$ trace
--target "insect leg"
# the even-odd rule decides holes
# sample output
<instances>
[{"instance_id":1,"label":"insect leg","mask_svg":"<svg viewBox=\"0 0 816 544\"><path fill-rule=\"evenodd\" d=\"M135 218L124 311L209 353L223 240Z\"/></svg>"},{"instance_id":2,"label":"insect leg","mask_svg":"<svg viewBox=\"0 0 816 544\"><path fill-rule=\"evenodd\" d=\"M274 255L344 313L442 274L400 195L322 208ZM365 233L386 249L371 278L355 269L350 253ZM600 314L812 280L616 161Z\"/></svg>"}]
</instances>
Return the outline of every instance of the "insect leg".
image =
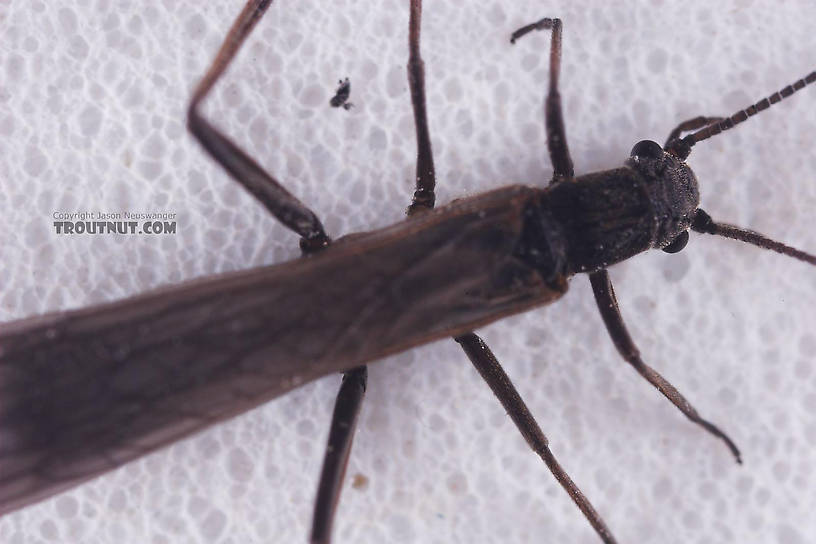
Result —
<instances>
[{"instance_id":1,"label":"insect leg","mask_svg":"<svg viewBox=\"0 0 816 544\"><path fill-rule=\"evenodd\" d=\"M502 404L530 446L544 461L552 473L578 506L605 544L612 544L616 542L606 525L587 499L560 465L548 447L548 442L544 434L489 347L479 336L471 332L455 338L482 377ZM415 121L418 151L417 164L417 186L412 203L406 212L410 217L420 209L433 209L435 178L425 103L424 80L424 66L419 53L419 45L421 14L421 0L412 0L409 28L409 52L408 75ZM564 142L558 153L559 161L553 160L554 164L568 163L568 174L562 174L563 178L572 176L572 164L566 147L557 88L557 81L560 64L560 21L554 20L558 23L553 39L553 53L551 57L551 86L548 98L547 123L548 128L553 127L554 139ZM562 173L563 169L556 168L556 172Z\"/></svg>"},{"instance_id":2,"label":"insect leg","mask_svg":"<svg viewBox=\"0 0 816 544\"><path fill-rule=\"evenodd\" d=\"M409 216L420 210L425 210L433 208L435 203L435 173L427 119L425 91L424 63L420 55L420 35L422 4L421 0L411 0L410 9L409 32L409 58L407 68L415 125L417 144L416 187L411 204L406 211Z\"/></svg>"},{"instance_id":3,"label":"insect leg","mask_svg":"<svg viewBox=\"0 0 816 544\"><path fill-rule=\"evenodd\" d=\"M533 451L540 456L554 476L576 504L603 541L608 544L616 542L608 527L586 497L560 465L549 448L547 439L531 413L490 349L481 338L471 333L454 338L462 347L482 377L486 381Z\"/></svg>"},{"instance_id":4,"label":"insect leg","mask_svg":"<svg viewBox=\"0 0 816 544\"><path fill-rule=\"evenodd\" d=\"M668 146L669 142L679 137L684 132L696 130L704 127L710 124L722 121L725 118L719 117L711 117L699 116L683 122L673 129L665 141L664 148Z\"/></svg>"},{"instance_id":5,"label":"insect leg","mask_svg":"<svg viewBox=\"0 0 816 544\"><path fill-rule=\"evenodd\" d=\"M361 366L345 373L336 401L315 504L310 540L311 544L326 543L330 542L332 524L350 452L357 420L367 385L367 367Z\"/></svg>"},{"instance_id":6,"label":"insect leg","mask_svg":"<svg viewBox=\"0 0 816 544\"><path fill-rule=\"evenodd\" d=\"M610 278L606 269L590 273L590 279L595 297L601 316L618 351L624 359L634 367L637 372L656 388L676 406L687 418L701 426L715 436L723 440L736 458L737 462L741 463L740 451L731 439L715 425L702 418L695 409L676 388L657 372L642 361L639 351L630 336L623 321Z\"/></svg>"},{"instance_id":7,"label":"insect leg","mask_svg":"<svg viewBox=\"0 0 816 544\"><path fill-rule=\"evenodd\" d=\"M530 446L544 461L552 473L578 506L605 544L612 544L616 542L606 525L588 500L560 465L548 447L547 439L495 356L483 340L472 332L453 338L458 342L480 374L504 407ZM408 72L417 136L418 153L417 166L417 187L412 204L406 212L409 216L421 209L431 209L434 205L433 188L435 184L432 153L428 132L424 88L424 67L419 55L419 44L421 13L421 0L412 0L409 33L409 57ZM556 49L554 71L556 81L560 59L560 21L558 21L558 45ZM555 109L559 122L561 117L557 85L550 87L555 95ZM572 176L572 167L565 141L562 137L564 153L569 164L569 176Z\"/></svg>"},{"instance_id":8,"label":"insect leg","mask_svg":"<svg viewBox=\"0 0 816 544\"><path fill-rule=\"evenodd\" d=\"M199 106L235 56L246 38L270 4L272 0L249 0L231 28L212 65L194 91L188 111L188 128L212 157L254 196L285 226L301 236L300 246L303 253L313 252L329 245L330 240L317 216L228 138L204 119L198 110ZM366 386L367 374L365 366L345 373L336 402L316 501L312 534L313 542L329 542L333 516L350 451L353 434Z\"/></svg>"},{"instance_id":9,"label":"insect leg","mask_svg":"<svg viewBox=\"0 0 816 544\"><path fill-rule=\"evenodd\" d=\"M319 219L309 208L289 192L276 180L234 143L206 120L199 111L199 106L235 56L246 38L270 4L272 0L249 0L230 30L209 70L195 89L188 110L188 128L211 156L227 170L232 177L242 185L266 207L283 225L301 236L301 248L305 251L311 251L325 246L330 241Z\"/></svg>"},{"instance_id":10,"label":"insect leg","mask_svg":"<svg viewBox=\"0 0 816 544\"><path fill-rule=\"evenodd\" d=\"M574 177L573 163L569 152L562 112L561 101L558 86L560 77L562 22L557 18L544 18L536 22L520 28L511 34L511 43L532 31L539 30L551 29L549 89L545 103L545 120L547 135L547 144L554 171L553 183Z\"/></svg>"}]
</instances>

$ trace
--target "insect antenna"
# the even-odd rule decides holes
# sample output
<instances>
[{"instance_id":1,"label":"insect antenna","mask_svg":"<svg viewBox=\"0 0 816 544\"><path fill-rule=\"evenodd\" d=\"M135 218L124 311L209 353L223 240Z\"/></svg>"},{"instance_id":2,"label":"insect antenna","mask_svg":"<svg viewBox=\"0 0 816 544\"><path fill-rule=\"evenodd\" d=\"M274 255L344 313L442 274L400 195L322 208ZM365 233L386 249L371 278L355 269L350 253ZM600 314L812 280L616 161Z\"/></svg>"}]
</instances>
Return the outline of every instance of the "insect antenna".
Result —
<instances>
[{"instance_id":1,"label":"insect antenna","mask_svg":"<svg viewBox=\"0 0 816 544\"><path fill-rule=\"evenodd\" d=\"M776 241L756 232L728 224L715 222L710 215L701 209L697 209L691 228L697 232L717 235L749 243L761 248L771 250L807 263L816 266L816 256L810 254Z\"/></svg>"},{"instance_id":2,"label":"insect antenna","mask_svg":"<svg viewBox=\"0 0 816 544\"><path fill-rule=\"evenodd\" d=\"M714 122L695 132L680 139L675 139L668 143L666 150L681 159L687 158L690 153L692 146L701 141L712 137L746 120L750 117L790 96L816 80L816 70L804 77L750 106L737 112L731 116ZM784 252L774 248L775 251Z\"/></svg>"}]
</instances>

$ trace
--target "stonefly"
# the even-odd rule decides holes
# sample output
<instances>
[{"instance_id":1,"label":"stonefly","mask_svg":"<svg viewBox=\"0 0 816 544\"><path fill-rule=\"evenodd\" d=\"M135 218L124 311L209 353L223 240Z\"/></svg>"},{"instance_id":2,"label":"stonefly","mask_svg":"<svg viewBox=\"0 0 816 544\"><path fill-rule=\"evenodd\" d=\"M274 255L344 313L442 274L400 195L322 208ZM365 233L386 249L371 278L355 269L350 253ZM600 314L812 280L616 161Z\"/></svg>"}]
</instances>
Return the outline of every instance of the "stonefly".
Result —
<instances>
[{"instance_id":1,"label":"stonefly","mask_svg":"<svg viewBox=\"0 0 816 544\"><path fill-rule=\"evenodd\" d=\"M416 190L404 221L382 229L332 240L315 214L198 112L201 105L271 1L250 0L235 22L208 72L195 90L188 111L188 127L208 153L287 227L300 236L301 258L291 262L191 281L91 308L45 315L4 324L0 333L0 515L45 498L330 373L345 372L331 426L314 512L311 542L328 542L356 422L366 387L366 366L373 360L445 337L454 337L495 394L534 451L538 453L605 543L616 542L601 516L557 462L541 429L487 345L472 330L509 315L554 302L566 292L570 276L588 273L601 316L620 355L687 417L721 440L740 463L740 450L722 430L699 415L682 394L642 360L622 318L606 268L653 247L673 254L685 248L690 230L738 240L816 265L816 257L749 230L718 222L699 207L698 182L686 161L695 145L732 127L816 80L816 71L728 118L700 116L678 124L662 146L652 141L637 142L622 167L576 177L567 144L559 93L562 22L548 17L512 32L511 43L534 30L551 30L549 89L545 105L547 143L555 175L547 187L509 186L435 208L435 174L426 112L424 66L419 50L421 0L410 1L408 77L417 137Z\"/></svg>"}]
</instances>

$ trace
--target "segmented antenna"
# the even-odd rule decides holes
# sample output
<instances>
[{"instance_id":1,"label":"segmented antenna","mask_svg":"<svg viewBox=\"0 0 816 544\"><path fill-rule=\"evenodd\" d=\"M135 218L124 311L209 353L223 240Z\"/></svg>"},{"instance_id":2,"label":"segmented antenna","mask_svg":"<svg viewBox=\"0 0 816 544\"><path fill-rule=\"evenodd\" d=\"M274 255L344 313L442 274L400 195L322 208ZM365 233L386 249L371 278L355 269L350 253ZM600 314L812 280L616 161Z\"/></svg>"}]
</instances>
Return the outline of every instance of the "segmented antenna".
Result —
<instances>
[{"instance_id":1,"label":"segmented antenna","mask_svg":"<svg viewBox=\"0 0 816 544\"><path fill-rule=\"evenodd\" d=\"M816 81L816 70L805 77L771 95L723 120L713 123L681 139L674 140L668 144L667 151L682 159L687 158L693 145L700 141L707 139L733 127L787 97Z\"/></svg>"},{"instance_id":2,"label":"segmented antenna","mask_svg":"<svg viewBox=\"0 0 816 544\"><path fill-rule=\"evenodd\" d=\"M703 209L697 209L691 228L695 231L716 235L745 242L761 248L771 250L794 258L800 261L816 266L816 256L810 254L776 241L756 232L728 224L715 222Z\"/></svg>"}]
</instances>

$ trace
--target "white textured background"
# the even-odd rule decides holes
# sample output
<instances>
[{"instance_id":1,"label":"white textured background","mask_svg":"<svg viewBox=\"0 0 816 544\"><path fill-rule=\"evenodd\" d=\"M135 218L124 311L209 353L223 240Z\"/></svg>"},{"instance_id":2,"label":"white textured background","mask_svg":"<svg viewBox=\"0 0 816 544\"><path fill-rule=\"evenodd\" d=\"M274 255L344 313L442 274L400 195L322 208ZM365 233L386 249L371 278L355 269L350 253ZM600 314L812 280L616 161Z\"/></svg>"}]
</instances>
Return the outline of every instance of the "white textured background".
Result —
<instances>
[{"instance_id":1,"label":"white textured background","mask_svg":"<svg viewBox=\"0 0 816 544\"><path fill-rule=\"evenodd\" d=\"M816 539L816 269L727 240L694 235L687 250L673 257L654 251L612 269L624 315L647 361L662 371L702 412L727 430L744 451L745 465L736 467L724 446L693 425L621 362L603 328L584 276L559 303L481 330L518 385L562 461L622 542L752 542L798 544ZM184 129L185 102L243 4L240 0L170 2L4 0L0 10L0 321L111 300L184 279L297 257L297 241L207 158ZM729 114L816 69L815 9L811 2L541 2L452 0L426 3L422 43L440 202L513 182L544 184L552 175L545 148L541 105L547 80L548 33L530 36L511 48L507 39L512 29L545 15L564 19L563 94L568 135L577 174L618 166L639 138L662 140L678 121L700 114ZM333 236L399 221L411 193L414 147L406 71L408 2L311 2L274 3L206 108L212 118L317 211ZM454 342L444 341L372 365L368 392L348 474L368 477L364 490L345 485L335 533L337 542L597 542L595 534L517 432ZM72 491L0 519L0 543L199 543L304 542L338 377L330 377ZM714 215L816 252L813 211L816 206L816 87L698 148L689 159L701 182L703 206ZM176 210L180 233L170 237L66 237L53 234L51 213L84 210ZM338 77L350 76L355 108L348 112L327 107Z\"/></svg>"}]
</instances>

